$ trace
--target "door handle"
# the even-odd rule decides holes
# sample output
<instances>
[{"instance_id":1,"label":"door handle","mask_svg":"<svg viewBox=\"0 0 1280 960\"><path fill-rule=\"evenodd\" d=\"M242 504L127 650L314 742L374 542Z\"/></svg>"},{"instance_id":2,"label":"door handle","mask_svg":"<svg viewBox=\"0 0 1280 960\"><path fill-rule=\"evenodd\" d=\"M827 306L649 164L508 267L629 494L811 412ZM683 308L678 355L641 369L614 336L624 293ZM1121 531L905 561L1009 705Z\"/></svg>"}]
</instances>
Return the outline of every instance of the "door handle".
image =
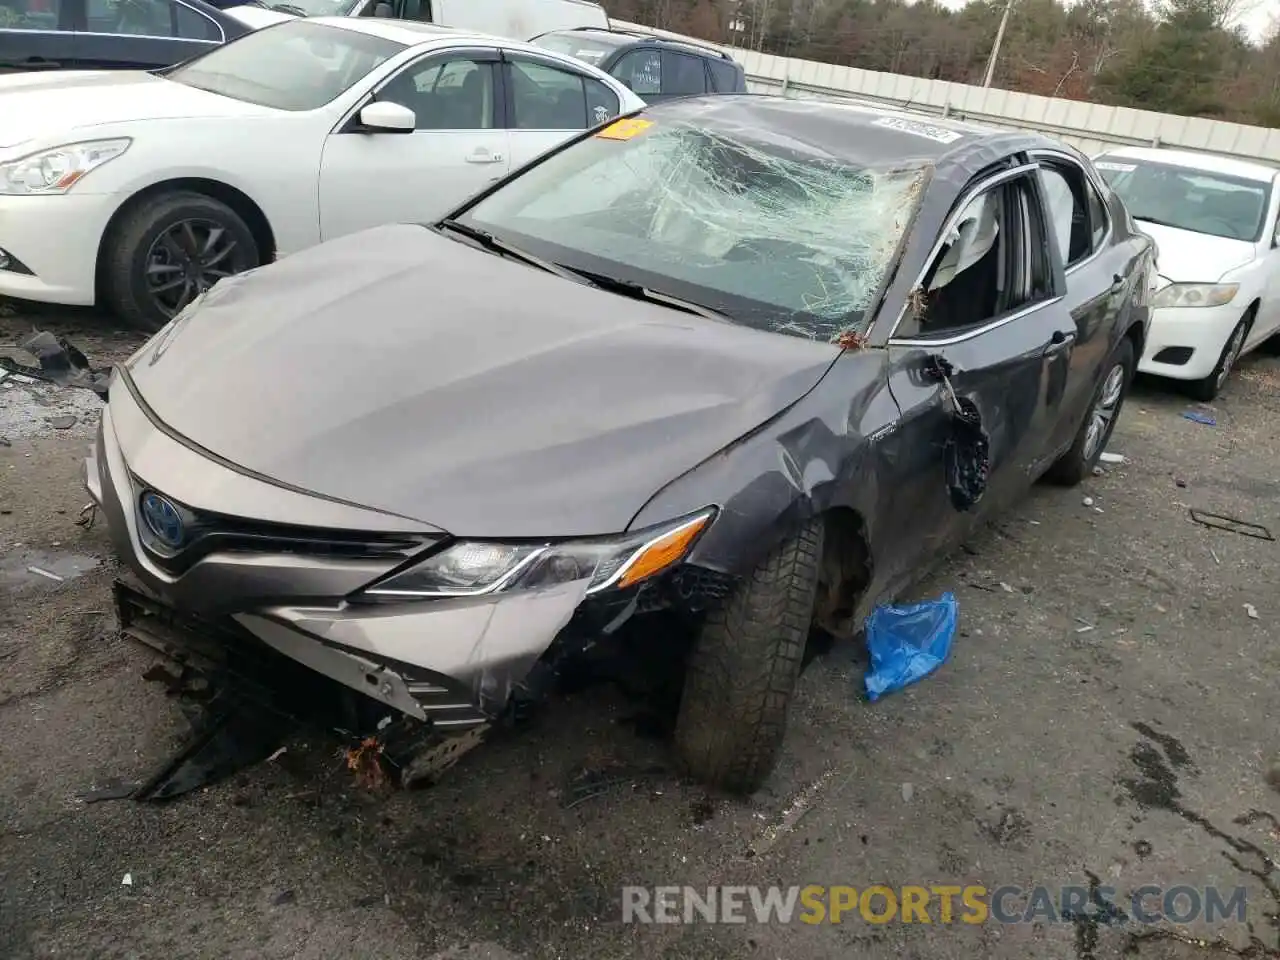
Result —
<instances>
[{"instance_id":1,"label":"door handle","mask_svg":"<svg viewBox=\"0 0 1280 960\"><path fill-rule=\"evenodd\" d=\"M466 162L478 164L497 163L504 161L501 153L494 153L484 150L477 150L466 158Z\"/></svg>"}]
</instances>

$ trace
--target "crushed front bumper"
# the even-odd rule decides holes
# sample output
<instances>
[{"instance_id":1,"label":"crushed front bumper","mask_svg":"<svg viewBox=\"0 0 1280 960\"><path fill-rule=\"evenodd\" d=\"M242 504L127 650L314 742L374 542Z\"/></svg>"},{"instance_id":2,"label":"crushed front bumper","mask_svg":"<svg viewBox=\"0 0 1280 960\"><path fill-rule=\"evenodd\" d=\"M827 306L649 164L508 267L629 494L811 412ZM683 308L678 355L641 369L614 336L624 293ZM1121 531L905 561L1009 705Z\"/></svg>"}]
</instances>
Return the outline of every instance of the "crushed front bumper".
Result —
<instances>
[{"instance_id":1,"label":"crushed front bumper","mask_svg":"<svg viewBox=\"0 0 1280 960\"><path fill-rule=\"evenodd\" d=\"M329 542L332 531L363 531L369 539L439 538L442 534L428 525L318 498L251 478L195 451L153 424L123 378L104 412L96 445L85 465L85 486L104 514L114 546L133 574L119 599L130 631L154 645L197 650L201 641L217 645L256 643L433 727L463 731L496 717L523 687L531 671L573 619L586 594L587 581L491 597L355 605L343 599L404 561L403 556L325 552L298 541L299 529L327 533L316 542ZM253 522L253 535L236 535L206 546L196 558L177 564L152 552L144 542L139 501L148 488L207 515ZM287 525L290 540L272 532Z\"/></svg>"}]
</instances>

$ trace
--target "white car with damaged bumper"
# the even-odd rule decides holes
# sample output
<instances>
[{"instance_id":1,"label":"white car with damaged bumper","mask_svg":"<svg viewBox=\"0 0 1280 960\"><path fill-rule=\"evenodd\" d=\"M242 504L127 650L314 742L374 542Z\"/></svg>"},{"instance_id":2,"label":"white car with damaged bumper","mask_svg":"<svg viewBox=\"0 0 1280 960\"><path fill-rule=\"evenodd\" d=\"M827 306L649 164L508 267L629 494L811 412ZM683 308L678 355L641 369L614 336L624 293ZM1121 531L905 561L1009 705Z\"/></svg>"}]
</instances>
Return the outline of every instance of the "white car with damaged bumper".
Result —
<instances>
[{"instance_id":1,"label":"white car with damaged bumper","mask_svg":"<svg viewBox=\"0 0 1280 960\"><path fill-rule=\"evenodd\" d=\"M1197 152L1126 147L1097 157L1094 164L1125 204L1140 229L1157 241L1159 284L1154 294L1150 337L1139 365L1139 371L1183 382L1191 396L1204 401L1215 399L1241 356L1274 338L1280 329L1280 236L1276 226L1280 207L1280 170L1259 164Z\"/></svg>"},{"instance_id":2,"label":"white car with damaged bumper","mask_svg":"<svg viewBox=\"0 0 1280 960\"><path fill-rule=\"evenodd\" d=\"M384 223L431 220L573 134L643 104L622 83L581 62L521 42L425 25L376 19L286 19L164 71L67 71L0 76L0 296L76 306L101 303L143 330L157 330L216 281L335 237Z\"/></svg>"}]
</instances>

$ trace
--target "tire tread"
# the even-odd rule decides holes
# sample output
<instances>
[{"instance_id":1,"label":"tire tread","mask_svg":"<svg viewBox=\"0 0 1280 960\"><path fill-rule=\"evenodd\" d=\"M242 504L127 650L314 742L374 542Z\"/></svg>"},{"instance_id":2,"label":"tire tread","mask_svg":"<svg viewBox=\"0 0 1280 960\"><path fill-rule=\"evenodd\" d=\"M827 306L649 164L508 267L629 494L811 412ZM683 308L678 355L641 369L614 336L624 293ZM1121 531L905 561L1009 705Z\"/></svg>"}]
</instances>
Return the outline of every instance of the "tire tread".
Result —
<instances>
[{"instance_id":1,"label":"tire tread","mask_svg":"<svg viewBox=\"0 0 1280 960\"><path fill-rule=\"evenodd\" d=\"M711 785L737 793L754 793L776 765L785 735L789 704L799 674L812 617L823 546L823 522L816 517L768 555L722 604L710 611L688 662L676 734L676 748L688 772Z\"/></svg>"}]
</instances>

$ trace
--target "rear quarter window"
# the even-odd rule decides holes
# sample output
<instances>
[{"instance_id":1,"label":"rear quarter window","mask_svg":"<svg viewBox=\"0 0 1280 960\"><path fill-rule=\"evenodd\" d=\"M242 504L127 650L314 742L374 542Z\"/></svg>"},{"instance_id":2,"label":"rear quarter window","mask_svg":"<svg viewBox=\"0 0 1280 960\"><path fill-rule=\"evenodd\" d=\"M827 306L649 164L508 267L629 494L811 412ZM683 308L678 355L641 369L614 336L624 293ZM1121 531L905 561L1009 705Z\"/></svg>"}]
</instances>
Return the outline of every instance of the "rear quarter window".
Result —
<instances>
[{"instance_id":1,"label":"rear quarter window","mask_svg":"<svg viewBox=\"0 0 1280 960\"><path fill-rule=\"evenodd\" d=\"M661 51L662 76L661 91L664 95L675 96L701 95L707 92L706 76L703 59L697 56L669 51Z\"/></svg>"},{"instance_id":2,"label":"rear quarter window","mask_svg":"<svg viewBox=\"0 0 1280 960\"><path fill-rule=\"evenodd\" d=\"M742 92L744 85L740 84L738 70L735 64L721 60L709 60L708 65L710 69L714 91L720 93L727 93Z\"/></svg>"}]
</instances>

